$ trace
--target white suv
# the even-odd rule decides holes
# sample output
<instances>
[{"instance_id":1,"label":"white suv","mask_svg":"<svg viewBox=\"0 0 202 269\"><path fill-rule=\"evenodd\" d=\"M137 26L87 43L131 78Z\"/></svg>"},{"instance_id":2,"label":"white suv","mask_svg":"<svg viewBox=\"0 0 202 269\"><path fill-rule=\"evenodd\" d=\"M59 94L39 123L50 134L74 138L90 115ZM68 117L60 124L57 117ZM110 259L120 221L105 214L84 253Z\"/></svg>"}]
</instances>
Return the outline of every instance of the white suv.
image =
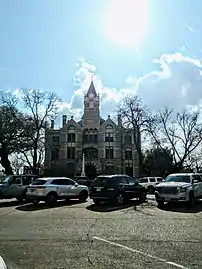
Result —
<instances>
[{"instance_id":1,"label":"white suv","mask_svg":"<svg viewBox=\"0 0 202 269\"><path fill-rule=\"evenodd\" d=\"M148 191L146 192L153 194L155 190L156 185L163 181L163 178L161 177L146 177L138 179L138 183L142 186L146 188L145 189Z\"/></svg>"},{"instance_id":2,"label":"white suv","mask_svg":"<svg viewBox=\"0 0 202 269\"><path fill-rule=\"evenodd\" d=\"M194 205L195 199L199 199L202 198L202 174L198 173L175 173L177 174L172 174L168 176L165 180L165 182L161 183L156 186L155 196L159 207L162 207L164 204L164 202L171 202L186 201L190 203L190 205Z\"/></svg>"},{"instance_id":3,"label":"white suv","mask_svg":"<svg viewBox=\"0 0 202 269\"><path fill-rule=\"evenodd\" d=\"M80 202L85 202L88 197L89 193L89 190L87 186L77 184L76 182L68 178L62 177L51 177L49 178L40 178L35 181L30 185L29 186L27 190L26 196L28 200L32 200L34 204L36 204L41 201L45 201L48 205L54 205L57 201L58 200L64 199L68 200L72 198L78 198Z\"/></svg>"}]
</instances>

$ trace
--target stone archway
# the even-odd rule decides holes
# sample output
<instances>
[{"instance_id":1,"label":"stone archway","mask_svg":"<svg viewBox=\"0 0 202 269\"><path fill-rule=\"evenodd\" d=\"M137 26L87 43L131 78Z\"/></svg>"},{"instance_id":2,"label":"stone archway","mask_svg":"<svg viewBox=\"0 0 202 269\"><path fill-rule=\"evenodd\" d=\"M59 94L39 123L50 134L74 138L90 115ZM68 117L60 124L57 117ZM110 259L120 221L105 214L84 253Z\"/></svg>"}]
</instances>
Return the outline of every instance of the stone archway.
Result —
<instances>
[{"instance_id":1,"label":"stone archway","mask_svg":"<svg viewBox=\"0 0 202 269\"><path fill-rule=\"evenodd\" d=\"M95 165L93 164L95 163L86 163L85 166L85 173L88 178L93 179L97 176L97 169Z\"/></svg>"}]
</instances>

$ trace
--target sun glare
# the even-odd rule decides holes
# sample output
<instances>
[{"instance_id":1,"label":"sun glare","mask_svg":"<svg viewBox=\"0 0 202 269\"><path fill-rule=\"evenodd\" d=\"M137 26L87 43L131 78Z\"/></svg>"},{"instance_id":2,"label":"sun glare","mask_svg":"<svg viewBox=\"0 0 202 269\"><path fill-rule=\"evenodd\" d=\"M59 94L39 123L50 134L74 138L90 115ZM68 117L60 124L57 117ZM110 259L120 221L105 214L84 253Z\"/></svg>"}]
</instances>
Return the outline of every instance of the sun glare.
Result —
<instances>
[{"instance_id":1,"label":"sun glare","mask_svg":"<svg viewBox=\"0 0 202 269\"><path fill-rule=\"evenodd\" d=\"M112 0L105 15L104 22L104 31L106 36L112 41L119 45L123 45L133 47L137 50L140 43L146 34L148 18L148 0Z\"/></svg>"}]
</instances>

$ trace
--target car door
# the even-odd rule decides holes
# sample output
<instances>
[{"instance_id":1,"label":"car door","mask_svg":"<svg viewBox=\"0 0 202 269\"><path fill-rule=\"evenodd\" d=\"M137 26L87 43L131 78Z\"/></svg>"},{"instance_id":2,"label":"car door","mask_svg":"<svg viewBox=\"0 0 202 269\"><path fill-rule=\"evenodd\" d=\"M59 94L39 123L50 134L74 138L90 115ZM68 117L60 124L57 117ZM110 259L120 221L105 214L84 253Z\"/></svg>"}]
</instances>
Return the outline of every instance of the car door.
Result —
<instances>
[{"instance_id":1,"label":"car door","mask_svg":"<svg viewBox=\"0 0 202 269\"><path fill-rule=\"evenodd\" d=\"M19 175L13 175L10 181L9 180L9 185L7 190L6 195L8 198L13 198L20 197L22 194L22 177Z\"/></svg>"},{"instance_id":2,"label":"car door","mask_svg":"<svg viewBox=\"0 0 202 269\"><path fill-rule=\"evenodd\" d=\"M192 175L193 188L194 188L195 197L200 197L200 187L201 183L200 185L201 177L198 175ZM194 182L195 180L196 182L197 183Z\"/></svg>"},{"instance_id":3,"label":"car door","mask_svg":"<svg viewBox=\"0 0 202 269\"><path fill-rule=\"evenodd\" d=\"M130 194L131 198L135 198L140 196L139 195L142 189L142 187L138 182L138 181L129 177L127 177L128 183L129 181Z\"/></svg>"},{"instance_id":4,"label":"car door","mask_svg":"<svg viewBox=\"0 0 202 269\"><path fill-rule=\"evenodd\" d=\"M113 178L115 182L117 182L119 187L119 191L120 191L124 192L125 198L128 199L130 198L130 191L128 181L126 176L116 176Z\"/></svg>"},{"instance_id":5,"label":"car door","mask_svg":"<svg viewBox=\"0 0 202 269\"><path fill-rule=\"evenodd\" d=\"M72 188L73 189L75 185L74 181L73 181L69 179L59 179L57 180L58 190L58 195L61 197L68 197L73 196L73 192Z\"/></svg>"}]
</instances>

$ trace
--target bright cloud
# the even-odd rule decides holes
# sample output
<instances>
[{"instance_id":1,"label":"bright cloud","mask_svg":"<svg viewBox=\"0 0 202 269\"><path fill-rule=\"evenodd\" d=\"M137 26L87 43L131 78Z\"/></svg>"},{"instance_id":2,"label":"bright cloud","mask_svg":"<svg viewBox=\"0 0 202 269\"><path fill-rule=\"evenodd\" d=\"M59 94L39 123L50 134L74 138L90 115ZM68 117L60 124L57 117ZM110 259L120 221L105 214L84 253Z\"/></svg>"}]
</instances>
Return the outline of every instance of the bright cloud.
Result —
<instances>
[{"instance_id":1,"label":"bright cloud","mask_svg":"<svg viewBox=\"0 0 202 269\"><path fill-rule=\"evenodd\" d=\"M154 110L158 109L164 106L169 106L177 110L179 110L186 106L195 109L202 104L202 63L200 60L186 56L184 56L180 53L176 53L174 54L164 54L158 59L154 59L154 63L156 64L156 69L140 77L128 77L125 81L127 87L119 89L107 87L101 79L95 66L84 59L81 59L77 64L77 70L75 74L74 81L77 88L69 103L62 102L60 112L69 116L73 114L75 119L80 119L83 112L83 98L90 84L93 75L94 84L98 93L100 94L101 104L101 113L103 117L107 117L108 113L112 115L117 105L127 94L136 93L141 97L144 103Z\"/></svg>"}]
</instances>

